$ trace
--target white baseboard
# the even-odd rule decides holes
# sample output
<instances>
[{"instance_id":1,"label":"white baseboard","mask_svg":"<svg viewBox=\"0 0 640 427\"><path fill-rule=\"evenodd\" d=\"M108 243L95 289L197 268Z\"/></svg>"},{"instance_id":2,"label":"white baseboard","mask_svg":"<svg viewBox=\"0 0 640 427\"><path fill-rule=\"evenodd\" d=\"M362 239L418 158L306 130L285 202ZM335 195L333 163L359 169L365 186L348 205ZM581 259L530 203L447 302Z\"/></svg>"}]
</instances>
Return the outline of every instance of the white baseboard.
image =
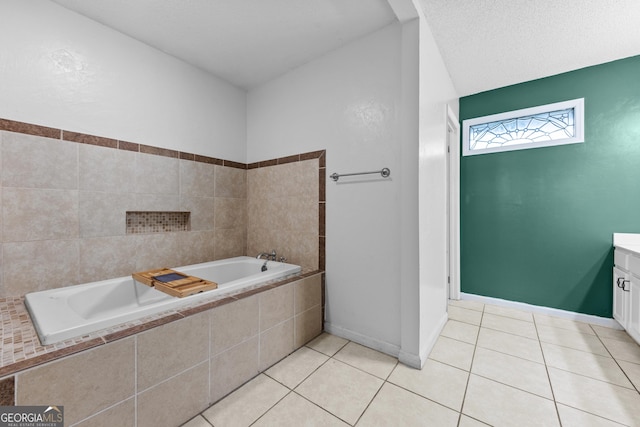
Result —
<instances>
[{"instance_id":1,"label":"white baseboard","mask_svg":"<svg viewBox=\"0 0 640 427\"><path fill-rule=\"evenodd\" d=\"M447 312L444 312L435 329L431 333L425 342L421 346L419 355L412 355L414 354L400 352L399 361L411 367L418 369L422 369L438 338L447 322L448 318Z\"/></svg>"},{"instance_id":2,"label":"white baseboard","mask_svg":"<svg viewBox=\"0 0 640 427\"><path fill-rule=\"evenodd\" d=\"M344 338L370 348L392 356L398 358L400 353L400 347L353 331L334 325L328 322L324 322L324 328L325 332Z\"/></svg>"},{"instance_id":3,"label":"white baseboard","mask_svg":"<svg viewBox=\"0 0 640 427\"><path fill-rule=\"evenodd\" d=\"M324 327L325 332L341 337L381 352L397 358L402 363L410 367L417 369L422 369L428 357L448 319L446 311L441 318L435 330L430 335L427 340L421 347L420 354L416 354L403 351L400 347L338 326L333 325L329 322L325 322Z\"/></svg>"},{"instance_id":4,"label":"white baseboard","mask_svg":"<svg viewBox=\"0 0 640 427\"><path fill-rule=\"evenodd\" d=\"M512 301L496 298L483 296L461 292L461 300L477 301L483 303L517 309L534 313L548 315L597 325L615 329L622 330L622 326L614 319L580 313L547 307Z\"/></svg>"}]
</instances>

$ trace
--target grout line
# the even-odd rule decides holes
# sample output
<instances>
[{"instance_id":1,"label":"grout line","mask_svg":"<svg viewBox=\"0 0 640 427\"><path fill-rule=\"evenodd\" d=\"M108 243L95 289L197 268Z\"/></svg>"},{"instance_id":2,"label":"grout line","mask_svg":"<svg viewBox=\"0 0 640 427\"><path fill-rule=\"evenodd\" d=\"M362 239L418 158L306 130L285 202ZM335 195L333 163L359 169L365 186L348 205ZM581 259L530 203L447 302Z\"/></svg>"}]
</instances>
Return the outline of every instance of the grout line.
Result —
<instances>
[{"instance_id":1,"label":"grout line","mask_svg":"<svg viewBox=\"0 0 640 427\"><path fill-rule=\"evenodd\" d=\"M255 420L248 425L252 426L256 423L267 414L290 394L294 392L293 391L289 389L287 393L281 398L272 405L263 413ZM272 378L267 376L267 378L271 379Z\"/></svg>"},{"instance_id":2,"label":"grout line","mask_svg":"<svg viewBox=\"0 0 640 427\"><path fill-rule=\"evenodd\" d=\"M617 358L615 358L600 336L596 333L596 338L597 336L598 340L603 346L606 350L610 356L611 358L622 372L623 374L627 379L633 388L636 392L640 393L640 389L636 385L631 379L627 373L622 367L619 362ZM626 361L629 363L633 363L634 362L630 362ZM590 378L592 377L587 377ZM611 384L613 383L608 383Z\"/></svg>"},{"instance_id":3,"label":"grout line","mask_svg":"<svg viewBox=\"0 0 640 427\"><path fill-rule=\"evenodd\" d=\"M138 335L134 335L134 377L134 425L137 426L138 424Z\"/></svg>"},{"instance_id":4,"label":"grout line","mask_svg":"<svg viewBox=\"0 0 640 427\"><path fill-rule=\"evenodd\" d=\"M553 402L556 412L557 420L558 418L559 425L562 425L562 421L560 415L558 407L558 403L556 399L553 385L550 376L549 371L549 367L547 364L546 359L542 345L542 341L540 340L540 336L538 330L538 325L535 319L535 316L533 316L534 320L534 325L538 339L538 343L542 356L546 374L547 374L547 378L550 389Z\"/></svg>"},{"instance_id":5,"label":"grout line","mask_svg":"<svg viewBox=\"0 0 640 427\"><path fill-rule=\"evenodd\" d=\"M89 416L74 423L70 427L80 426L86 421L94 418L101 414L102 414L128 401L134 399L134 406L136 397L131 395L130 397L126 398L100 410L100 411L90 414ZM137 424L137 408L134 407L134 420L136 426ZM11 424L11 423L7 425L24 425L22 424ZM26 425L31 425L29 424L23 424ZM46 425L45 423L41 425Z\"/></svg>"},{"instance_id":6,"label":"grout line","mask_svg":"<svg viewBox=\"0 0 640 427\"><path fill-rule=\"evenodd\" d=\"M463 394L462 403L459 412L458 423L458 427L462 420L463 411L465 403L467 396L468 388L472 373L473 365L475 357L476 349L477 351L478 345L479 336L482 326L481 327L484 316L485 312L485 305L483 305L483 309L481 313L480 324L478 327L478 332L476 336L476 340L474 346L471 360L471 364L469 366L467 381L465 385L465 389Z\"/></svg>"},{"instance_id":7,"label":"grout line","mask_svg":"<svg viewBox=\"0 0 640 427\"><path fill-rule=\"evenodd\" d=\"M290 393L294 393L320 409L334 417L343 421L348 424L350 424L347 421L330 412L326 409L312 401L308 399L304 396L297 392L296 389L323 366L333 359L333 357L325 354L310 347L308 347L308 343L301 347L301 348L305 347L320 354L328 358L323 362L310 373L302 380L292 389L287 386L283 384L284 386L290 389ZM334 353L334 356L351 341L346 340L348 341L338 350Z\"/></svg>"},{"instance_id":8,"label":"grout line","mask_svg":"<svg viewBox=\"0 0 640 427\"><path fill-rule=\"evenodd\" d=\"M212 401L212 395L211 391L212 387L212 383L211 379L212 375L212 333L213 327L212 325L213 321L213 317L210 311L207 311L208 335L207 355L208 365L208 376L207 405L211 407Z\"/></svg>"}]
</instances>

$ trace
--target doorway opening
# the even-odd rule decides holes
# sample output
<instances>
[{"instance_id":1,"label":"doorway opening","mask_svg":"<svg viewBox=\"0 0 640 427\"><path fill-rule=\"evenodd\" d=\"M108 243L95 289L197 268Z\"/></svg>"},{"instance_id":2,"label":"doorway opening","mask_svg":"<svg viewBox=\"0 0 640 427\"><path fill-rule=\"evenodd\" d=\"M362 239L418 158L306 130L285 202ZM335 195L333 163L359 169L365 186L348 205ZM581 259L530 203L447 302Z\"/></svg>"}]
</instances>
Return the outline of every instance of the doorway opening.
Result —
<instances>
[{"instance_id":1,"label":"doorway opening","mask_svg":"<svg viewBox=\"0 0 640 427\"><path fill-rule=\"evenodd\" d=\"M460 203L460 179L459 175L460 167L460 128L458 118L448 105L447 108L446 133L447 157L446 165L447 223L446 251L447 273L447 298L456 300L460 298Z\"/></svg>"}]
</instances>

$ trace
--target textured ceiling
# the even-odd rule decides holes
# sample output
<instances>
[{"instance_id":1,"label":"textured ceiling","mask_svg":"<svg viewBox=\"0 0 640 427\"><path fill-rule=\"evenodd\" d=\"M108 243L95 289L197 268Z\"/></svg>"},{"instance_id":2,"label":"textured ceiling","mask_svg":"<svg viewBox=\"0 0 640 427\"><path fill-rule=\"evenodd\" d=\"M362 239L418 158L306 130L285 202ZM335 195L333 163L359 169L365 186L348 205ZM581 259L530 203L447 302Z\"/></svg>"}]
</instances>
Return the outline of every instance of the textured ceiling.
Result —
<instances>
[{"instance_id":1,"label":"textured ceiling","mask_svg":"<svg viewBox=\"0 0 640 427\"><path fill-rule=\"evenodd\" d=\"M396 20L394 13L412 7L410 0L53 0L59 4L216 75L240 87L248 89L267 81L318 56L385 26ZM462 96L640 54L640 0L415 0L421 4L458 93Z\"/></svg>"},{"instance_id":2,"label":"textured ceiling","mask_svg":"<svg viewBox=\"0 0 640 427\"><path fill-rule=\"evenodd\" d=\"M459 95L463 96L640 54L640 1L636 0L420 0L449 72Z\"/></svg>"}]
</instances>

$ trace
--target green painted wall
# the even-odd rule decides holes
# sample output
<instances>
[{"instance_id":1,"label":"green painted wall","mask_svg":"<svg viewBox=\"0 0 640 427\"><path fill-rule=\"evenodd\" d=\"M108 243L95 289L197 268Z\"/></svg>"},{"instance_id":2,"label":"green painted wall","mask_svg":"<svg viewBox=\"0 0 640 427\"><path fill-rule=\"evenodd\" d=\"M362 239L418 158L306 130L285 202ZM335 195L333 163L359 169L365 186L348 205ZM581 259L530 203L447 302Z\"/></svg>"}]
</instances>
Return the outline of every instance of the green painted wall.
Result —
<instances>
[{"instance_id":1,"label":"green painted wall","mask_svg":"<svg viewBox=\"0 0 640 427\"><path fill-rule=\"evenodd\" d=\"M612 232L640 232L640 56L638 56L465 97L460 99L460 120L578 98L585 98L585 142L581 144L463 157L461 163L461 292L505 299L611 318L613 253Z\"/></svg>"}]
</instances>

